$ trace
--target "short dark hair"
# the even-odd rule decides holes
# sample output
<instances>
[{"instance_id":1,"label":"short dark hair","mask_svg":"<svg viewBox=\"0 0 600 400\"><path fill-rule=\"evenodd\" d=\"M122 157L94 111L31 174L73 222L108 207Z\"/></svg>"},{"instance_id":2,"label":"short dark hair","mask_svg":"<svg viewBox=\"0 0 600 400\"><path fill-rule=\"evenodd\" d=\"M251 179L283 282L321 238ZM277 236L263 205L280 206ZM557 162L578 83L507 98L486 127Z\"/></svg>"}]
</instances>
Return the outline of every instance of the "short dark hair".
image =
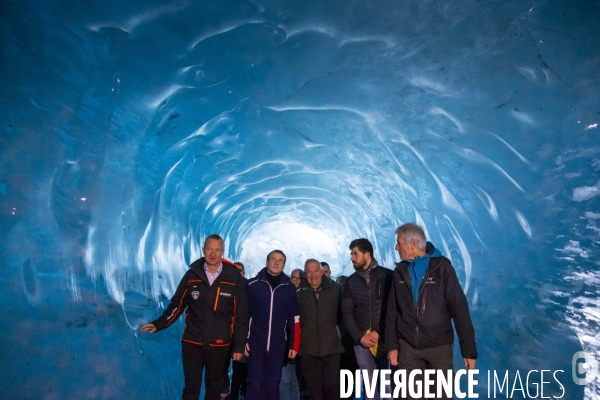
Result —
<instances>
[{"instance_id":1,"label":"short dark hair","mask_svg":"<svg viewBox=\"0 0 600 400\"><path fill-rule=\"evenodd\" d=\"M350 243L349 248L351 250L357 246L358 250L362 253L364 253L368 252L373 258L373 247L371 243L368 239L364 238L360 238L354 240Z\"/></svg>"},{"instance_id":2,"label":"short dark hair","mask_svg":"<svg viewBox=\"0 0 600 400\"><path fill-rule=\"evenodd\" d=\"M224 243L224 239L223 241L222 237L217 234L211 234L205 239L204 244L203 248L204 247L206 247L206 244L209 239L220 240L223 245Z\"/></svg>"},{"instance_id":3,"label":"short dark hair","mask_svg":"<svg viewBox=\"0 0 600 400\"><path fill-rule=\"evenodd\" d=\"M323 261L322 263L321 261L321 266L324 267L325 266L330 267L328 263Z\"/></svg>"},{"instance_id":4,"label":"short dark hair","mask_svg":"<svg viewBox=\"0 0 600 400\"><path fill-rule=\"evenodd\" d=\"M246 271L245 270L244 264L238 261L238 262L233 263L238 266L242 271Z\"/></svg>"},{"instance_id":5,"label":"short dark hair","mask_svg":"<svg viewBox=\"0 0 600 400\"><path fill-rule=\"evenodd\" d=\"M284 255L283 251L277 249L275 250L274 250L269 253L268 254L266 260L268 262L270 257L273 253L277 253L282 255L284 258L284 265L287 259L285 253Z\"/></svg>"}]
</instances>

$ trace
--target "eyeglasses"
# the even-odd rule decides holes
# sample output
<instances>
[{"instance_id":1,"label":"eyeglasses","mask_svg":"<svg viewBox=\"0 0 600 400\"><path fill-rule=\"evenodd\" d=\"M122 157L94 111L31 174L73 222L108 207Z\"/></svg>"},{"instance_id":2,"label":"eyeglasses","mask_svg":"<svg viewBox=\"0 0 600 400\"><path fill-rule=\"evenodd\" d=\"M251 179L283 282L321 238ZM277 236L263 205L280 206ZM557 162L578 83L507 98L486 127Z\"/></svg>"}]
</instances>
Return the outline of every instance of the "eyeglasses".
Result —
<instances>
[{"instance_id":1,"label":"eyeglasses","mask_svg":"<svg viewBox=\"0 0 600 400\"><path fill-rule=\"evenodd\" d=\"M300 277L296 276L292 276L291 279L292 280L300 280Z\"/></svg>"}]
</instances>

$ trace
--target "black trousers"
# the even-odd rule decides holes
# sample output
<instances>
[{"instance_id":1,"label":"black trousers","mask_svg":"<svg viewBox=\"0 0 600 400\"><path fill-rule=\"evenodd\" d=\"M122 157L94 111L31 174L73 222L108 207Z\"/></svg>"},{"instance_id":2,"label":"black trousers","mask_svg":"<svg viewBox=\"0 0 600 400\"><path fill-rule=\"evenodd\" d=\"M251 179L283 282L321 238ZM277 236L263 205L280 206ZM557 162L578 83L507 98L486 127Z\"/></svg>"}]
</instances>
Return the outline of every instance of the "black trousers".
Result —
<instances>
[{"instance_id":1,"label":"black trousers","mask_svg":"<svg viewBox=\"0 0 600 400\"><path fill-rule=\"evenodd\" d=\"M202 382L202 375L205 368L205 377L206 386L205 391L205 400L220 400L224 376L227 372L229 364L229 347L220 347L208 348L182 341L182 358L185 383L182 398L184 400L198 400L200 393Z\"/></svg>"},{"instance_id":2,"label":"black trousers","mask_svg":"<svg viewBox=\"0 0 600 400\"><path fill-rule=\"evenodd\" d=\"M302 355L302 362L301 367L305 378L308 391L311 400L336 400L340 398L340 354L333 354L321 357L315 357Z\"/></svg>"},{"instance_id":3,"label":"black trousers","mask_svg":"<svg viewBox=\"0 0 600 400\"><path fill-rule=\"evenodd\" d=\"M238 400L240 391L244 398L246 395L247 362L233 361L232 366L232 372L231 387L230 396L231 400Z\"/></svg>"},{"instance_id":4,"label":"black trousers","mask_svg":"<svg viewBox=\"0 0 600 400\"><path fill-rule=\"evenodd\" d=\"M447 371L448 370L453 370L453 350L452 345L446 345L420 350L415 349L408 343L401 339L399 342L399 367L406 370L407 378L412 370L418 369L424 372L425 369L431 369ZM424 398L424 389L421 385L423 389L423 397L417 398L412 397L407 392L407 398L415 400ZM444 391L441 392L443 396L438 398L452 400L452 396L446 398ZM437 393L437 388L434 383L431 393ZM423 379L420 379L423 386Z\"/></svg>"}]
</instances>

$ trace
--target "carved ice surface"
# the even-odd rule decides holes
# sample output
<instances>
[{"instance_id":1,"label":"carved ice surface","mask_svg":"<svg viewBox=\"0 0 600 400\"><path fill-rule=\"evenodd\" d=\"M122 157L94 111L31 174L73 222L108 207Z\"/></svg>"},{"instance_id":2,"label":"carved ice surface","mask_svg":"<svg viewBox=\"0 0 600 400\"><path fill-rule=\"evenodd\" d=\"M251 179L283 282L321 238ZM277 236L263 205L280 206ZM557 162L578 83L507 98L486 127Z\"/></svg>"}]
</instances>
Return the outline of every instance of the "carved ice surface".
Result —
<instances>
[{"instance_id":1,"label":"carved ice surface","mask_svg":"<svg viewBox=\"0 0 600 400\"><path fill-rule=\"evenodd\" d=\"M334 276L353 273L347 246L353 238L367 237L374 243L376 260L389 269L395 265L394 228L412 220L424 226L429 238L453 262L470 303L480 354L480 397L487 397L487 370L565 370L559 377L569 399L599 397L598 379L582 388L571 380L571 357L583 348L600 360L599 322L600 188L600 38L599 2L357 1L52 2L7 0L0 7L0 128L0 234L2 305L0 386L3 398L177 398L183 385L178 341L184 322L156 335L137 334L140 325L159 316L190 262L201 256L202 239L214 231L226 238L225 258L244 262L251 277L264 266L267 251L278 247L288 254L287 273L310 257L330 262ZM546 394L560 395L560 387L548 385Z\"/></svg>"}]
</instances>

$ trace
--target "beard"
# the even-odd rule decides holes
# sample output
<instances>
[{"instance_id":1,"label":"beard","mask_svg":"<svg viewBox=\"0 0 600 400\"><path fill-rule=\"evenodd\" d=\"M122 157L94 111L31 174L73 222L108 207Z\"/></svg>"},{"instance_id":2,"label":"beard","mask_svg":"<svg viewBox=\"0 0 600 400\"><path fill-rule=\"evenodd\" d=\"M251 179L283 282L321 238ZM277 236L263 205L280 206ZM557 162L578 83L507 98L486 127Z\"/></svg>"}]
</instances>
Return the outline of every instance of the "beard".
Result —
<instances>
[{"instance_id":1,"label":"beard","mask_svg":"<svg viewBox=\"0 0 600 400\"><path fill-rule=\"evenodd\" d=\"M364 260L362 264L354 263L353 264L354 269L357 271L364 270L366 265L366 263Z\"/></svg>"}]
</instances>

